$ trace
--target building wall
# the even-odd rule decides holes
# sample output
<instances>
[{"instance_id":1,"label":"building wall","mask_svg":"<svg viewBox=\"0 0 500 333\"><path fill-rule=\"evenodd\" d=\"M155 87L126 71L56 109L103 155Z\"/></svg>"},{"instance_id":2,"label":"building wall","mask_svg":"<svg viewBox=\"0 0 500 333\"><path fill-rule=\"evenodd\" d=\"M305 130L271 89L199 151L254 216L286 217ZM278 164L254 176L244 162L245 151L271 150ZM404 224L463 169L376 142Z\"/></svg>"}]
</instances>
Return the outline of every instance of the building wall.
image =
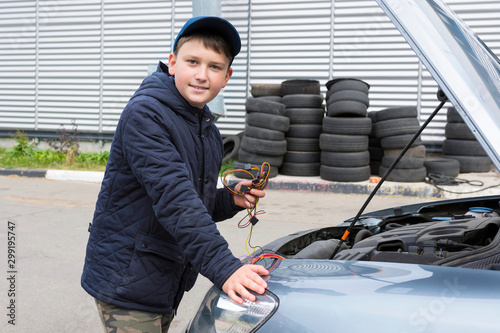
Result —
<instances>
[{"instance_id":1,"label":"building wall","mask_svg":"<svg viewBox=\"0 0 500 333\"><path fill-rule=\"evenodd\" d=\"M123 108L150 69L160 60L167 60L173 38L192 13L192 1L80 0L0 1L0 133L4 134L16 129L37 133L55 132L62 124L68 129L76 124L79 132L111 137ZM233 63L234 74L224 92L227 113L216 122L223 135L236 134L244 129L244 104L253 83L280 83L286 79L302 78L319 80L325 92L325 82L335 77L354 77L370 83L370 112L388 107L414 105L419 108L422 121L438 104L435 98L436 84L407 44L374 0L221 0L222 16L230 20L241 33L243 50ZM497 54L500 49L500 0L446 0L451 7ZM424 140L442 140L446 113L441 112L424 133Z\"/></svg>"}]
</instances>

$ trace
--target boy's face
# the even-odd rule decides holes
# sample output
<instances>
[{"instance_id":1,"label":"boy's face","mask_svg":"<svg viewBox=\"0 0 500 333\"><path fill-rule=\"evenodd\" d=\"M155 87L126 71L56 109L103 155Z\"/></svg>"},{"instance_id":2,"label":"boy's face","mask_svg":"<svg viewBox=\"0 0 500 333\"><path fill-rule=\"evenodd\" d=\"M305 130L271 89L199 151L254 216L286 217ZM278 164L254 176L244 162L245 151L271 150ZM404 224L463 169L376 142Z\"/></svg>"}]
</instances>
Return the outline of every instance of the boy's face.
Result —
<instances>
[{"instance_id":1,"label":"boy's face","mask_svg":"<svg viewBox=\"0 0 500 333\"><path fill-rule=\"evenodd\" d=\"M232 74L232 68L229 68L229 59L225 56L205 47L200 40L194 39L188 41L181 46L176 55L172 52L169 57L169 74L175 77L175 85L182 96L193 106L201 109L209 102L214 99L222 88L225 87Z\"/></svg>"}]
</instances>

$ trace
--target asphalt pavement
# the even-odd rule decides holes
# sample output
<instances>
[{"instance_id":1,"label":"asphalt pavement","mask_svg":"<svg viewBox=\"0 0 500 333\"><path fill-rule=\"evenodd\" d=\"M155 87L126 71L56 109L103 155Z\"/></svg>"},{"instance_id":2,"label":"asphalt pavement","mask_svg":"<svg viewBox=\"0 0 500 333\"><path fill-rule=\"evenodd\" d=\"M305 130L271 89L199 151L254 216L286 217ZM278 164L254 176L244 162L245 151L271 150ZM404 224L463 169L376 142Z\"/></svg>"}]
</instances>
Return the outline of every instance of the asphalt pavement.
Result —
<instances>
[{"instance_id":1,"label":"asphalt pavement","mask_svg":"<svg viewBox=\"0 0 500 333\"><path fill-rule=\"evenodd\" d=\"M102 330L93 299L79 286L88 235L87 229L92 217L102 175L94 172L92 177L83 173L75 180L77 173L70 173L63 177L56 172L51 176L47 173L33 177L14 175L0 177L0 246L3 276L0 280L0 303L4 313L0 322L0 332L101 332ZM376 186L368 182L348 184L332 184L313 177L297 178L283 176L275 179L269 184L266 197L259 202L259 209L266 211L254 229L252 245L264 245L275 239L300 230L335 225L355 215L368 196L368 189ZM421 202L433 201L452 194L440 195L444 191L433 192L434 186L427 184L398 184L388 182L382 186L380 194L375 196L365 211ZM170 332L183 332L189 320L195 313L206 291L212 284L201 276L193 289L185 295ZM234 255L238 257L247 254L244 244L250 230L237 228L237 224L244 214L240 213L233 218L218 224L219 231L227 240ZM497 172L479 175L474 173L465 176L470 179L479 178L485 184L477 188L466 184L446 187L458 192L469 192L480 190L477 195L500 194L500 188L492 186L500 183L500 178ZM15 325L10 324L13 315ZM15 308L12 312L12 301Z\"/></svg>"}]
</instances>

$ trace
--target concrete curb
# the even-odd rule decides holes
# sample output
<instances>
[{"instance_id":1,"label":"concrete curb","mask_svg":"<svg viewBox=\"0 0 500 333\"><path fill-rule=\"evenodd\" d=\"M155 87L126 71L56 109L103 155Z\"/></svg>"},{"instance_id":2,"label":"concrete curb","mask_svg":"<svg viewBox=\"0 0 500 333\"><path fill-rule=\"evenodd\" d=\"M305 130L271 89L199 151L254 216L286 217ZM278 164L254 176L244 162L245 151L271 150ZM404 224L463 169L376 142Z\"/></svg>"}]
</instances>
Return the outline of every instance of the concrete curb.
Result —
<instances>
[{"instance_id":1,"label":"concrete curb","mask_svg":"<svg viewBox=\"0 0 500 333\"><path fill-rule=\"evenodd\" d=\"M339 182L333 182L324 180L319 177L294 177L279 176L270 179L267 188L273 190L301 191L308 192L327 192L345 194L370 194L377 185L368 181L347 183ZM420 183L404 183L400 184L386 181L382 185L378 191L378 195L394 195L438 198L442 197L442 192L430 184Z\"/></svg>"},{"instance_id":2,"label":"concrete curb","mask_svg":"<svg viewBox=\"0 0 500 333\"><path fill-rule=\"evenodd\" d=\"M469 196L474 193L479 196L496 195L500 194L500 187L490 185L500 185L500 177L497 171L488 173L460 175L473 180L479 180L485 182L483 187L472 186L468 184L464 184L457 186L441 186L441 190L430 184L424 183L399 183L386 181L380 188L377 195L394 196L407 196L427 198L440 198L449 199L465 197ZM368 181L350 183L334 182L324 180L319 177L295 177L280 175L270 179L266 189L273 190L311 192L319 192L343 194L352 194L369 195L377 185ZM0 169L0 176L11 176L45 178L52 180L77 181L98 183L102 182L105 172L87 171L53 170ZM228 177L229 184L241 181L241 179ZM220 180L218 186L222 187Z\"/></svg>"},{"instance_id":3,"label":"concrete curb","mask_svg":"<svg viewBox=\"0 0 500 333\"><path fill-rule=\"evenodd\" d=\"M27 177L44 178L46 175L47 170L35 170L15 169L0 169L0 175L7 176L14 176Z\"/></svg>"},{"instance_id":4,"label":"concrete curb","mask_svg":"<svg viewBox=\"0 0 500 333\"><path fill-rule=\"evenodd\" d=\"M54 180L79 181L92 182L101 183L105 172L85 171L57 170L48 170L26 169L0 169L0 175L5 176L34 177L32 178L44 178Z\"/></svg>"}]
</instances>

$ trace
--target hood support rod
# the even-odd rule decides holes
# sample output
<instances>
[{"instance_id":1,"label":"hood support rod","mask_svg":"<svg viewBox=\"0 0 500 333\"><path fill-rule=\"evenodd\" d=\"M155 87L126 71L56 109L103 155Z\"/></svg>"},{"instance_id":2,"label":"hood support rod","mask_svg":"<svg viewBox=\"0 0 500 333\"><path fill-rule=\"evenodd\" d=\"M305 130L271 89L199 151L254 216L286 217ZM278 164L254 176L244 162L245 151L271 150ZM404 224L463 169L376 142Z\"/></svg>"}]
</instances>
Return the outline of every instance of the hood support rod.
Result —
<instances>
[{"instance_id":1,"label":"hood support rod","mask_svg":"<svg viewBox=\"0 0 500 333\"><path fill-rule=\"evenodd\" d=\"M412 138L406 145L391 165L386 171L379 182L373 190L351 223L347 228L332 254L329 259L332 260L338 252L350 233L352 229L376 193L387 178L394 168L399 162L404 155L413 144L427 126L432 120L435 116L448 100L446 96L440 88L437 93L437 97L441 102L438 106L419 129Z\"/></svg>"}]
</instances>

